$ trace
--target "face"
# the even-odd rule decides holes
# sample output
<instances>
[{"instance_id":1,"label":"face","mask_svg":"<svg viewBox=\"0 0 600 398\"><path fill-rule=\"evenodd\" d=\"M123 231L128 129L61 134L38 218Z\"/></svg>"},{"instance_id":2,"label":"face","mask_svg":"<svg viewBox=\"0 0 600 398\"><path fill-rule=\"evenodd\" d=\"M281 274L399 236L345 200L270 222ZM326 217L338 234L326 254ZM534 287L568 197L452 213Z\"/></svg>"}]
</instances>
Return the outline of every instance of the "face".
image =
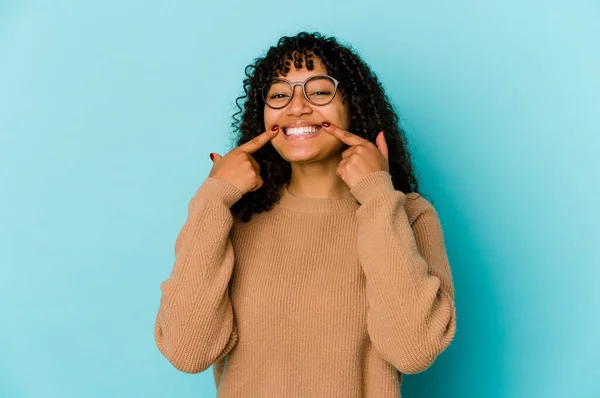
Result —
<instances>
[{"instance_id":1,"label":"face","mask_svg":"<svg viewBox=\"0 0 600 398\"><path fill-rule=\"evenodd\" d=\"M333 100L329 103L321 106L310 103L304 96L300 86L295 86L291 102L281 109L273 109L265 104L264 111L264 118L266 129L270 129L274 125L279 125L279 133L271 141L272 145L281 156L288 161L298 163L317 162L340 157L341 151L347 147L343 142L321 129L321 123L326 121L334 124L348 131L350 122L349 103L343 103L342 94L339 89ZM286 76L278 76L292 82L303 81L312 76L328 73L318 58L314 57L314 68L310 71L305 68L297 70L292 66ZM320 129L314 134L299 137L286 135L287 127L300 122L315 126Z\"/></svg>"}]
</instances>

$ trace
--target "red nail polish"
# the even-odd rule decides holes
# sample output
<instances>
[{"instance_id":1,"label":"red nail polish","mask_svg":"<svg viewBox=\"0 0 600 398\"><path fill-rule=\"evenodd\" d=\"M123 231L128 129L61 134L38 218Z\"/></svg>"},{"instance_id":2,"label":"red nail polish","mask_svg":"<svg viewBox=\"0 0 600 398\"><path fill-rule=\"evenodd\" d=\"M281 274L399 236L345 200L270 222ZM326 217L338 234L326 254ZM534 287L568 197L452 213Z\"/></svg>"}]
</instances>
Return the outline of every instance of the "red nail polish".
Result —
<instances>
[{"instance_id":1,"label":"red nail polish","mask_svg":"<svg viewBox=\"0 0 600 398\"><path fill-rule=\"evenodd\" d=\"M210 153L210 156L211 160L214 160L214 156L213 153Z\"/></svg>"},{"instance_id":2,"label":"red nail polish","mask_svg":"<svg viewBox=\"0 0 600 398\"><path fill-rule=\"evenodd\" d=\"M327 128L330 127L330 123L326 122L323 122L322 125Z\"/></svg>"},{"instance_id":3,"label":"red nail polish","mask_svg":"<svg viewBox=\"0 0 600 398\"><path fill-rule=\"evenodd\" d=\"M276 125L275 125L270 129L273 131L277 131L278 130L278 126Z\"/></svg>"}]
</instances>

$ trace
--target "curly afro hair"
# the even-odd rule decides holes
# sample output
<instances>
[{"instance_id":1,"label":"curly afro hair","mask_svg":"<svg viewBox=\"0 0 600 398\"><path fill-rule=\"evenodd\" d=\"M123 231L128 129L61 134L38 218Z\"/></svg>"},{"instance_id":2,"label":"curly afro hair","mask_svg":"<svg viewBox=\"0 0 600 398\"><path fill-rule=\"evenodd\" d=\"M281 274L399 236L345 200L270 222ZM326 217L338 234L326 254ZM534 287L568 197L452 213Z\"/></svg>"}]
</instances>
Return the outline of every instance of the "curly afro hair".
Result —
<instances>
[{"instance_id":1,"label":"curly afro hair","mask_svg":"<svg viewBox=\"0 0 600 398\"><path fill-rule=\"evenodd\" d=\"M340 44L336 38L323 36L319 33L300 32L294 36L282 36L275 47L270 47L264 57L255 59L253 64L246 66L243 87L244 93L235 100L238 110L233 116L232 126L234 147L249 141L265 130L263 114L265 104L261 92L262 88L278 75L286 76L290 69L291 61L296 69L301 69L304 61L308 70L313 70L313 55L319 59L329 74L340 81L338 88L344 99L350 103L350 127L349 131L374 143L377 135L381 130L385 131L389 155L389 167L394 188L405 193L414 192L419 193L419 185L414 173L405 133L399 123L399 117L395 112L379 80L369 67L350 47ZM266 145L252 154L260 166L260 174L264 183L258 190L248 192L231 207L231 212L243 222L248 222L254 213L258 214L270 210L279 199L281 186L290 181L291 173L290 163L281 157L272 145ZM242 107L238 102L245 99ZM242 114L241 121L237 116Z\"/></svg>"}]
</instances>

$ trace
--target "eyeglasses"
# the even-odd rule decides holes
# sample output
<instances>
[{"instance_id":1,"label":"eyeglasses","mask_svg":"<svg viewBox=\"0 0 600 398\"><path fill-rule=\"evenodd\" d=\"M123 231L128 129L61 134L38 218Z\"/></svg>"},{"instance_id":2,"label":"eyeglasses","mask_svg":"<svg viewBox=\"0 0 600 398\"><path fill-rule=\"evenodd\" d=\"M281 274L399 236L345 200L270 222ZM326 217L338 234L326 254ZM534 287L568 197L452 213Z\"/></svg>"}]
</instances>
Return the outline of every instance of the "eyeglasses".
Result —
<instances>
[{"instance_id":1,"label":"eyeglasses","mask_svg":"<svg viewBox=\"0 0 600 398\"><path fill-rule=\"evenodd\" d=\"M301 82L292 82L283 78L276 78L262 88L262 96L267 106L276 109L280 109L286 106L290 103L293 96L295 85L301 85L304 96L311 104L319 106L327 105L333 100L336 95L339 82L331 76L325 75L314 75Z\"/></svg>"}]
</instances>

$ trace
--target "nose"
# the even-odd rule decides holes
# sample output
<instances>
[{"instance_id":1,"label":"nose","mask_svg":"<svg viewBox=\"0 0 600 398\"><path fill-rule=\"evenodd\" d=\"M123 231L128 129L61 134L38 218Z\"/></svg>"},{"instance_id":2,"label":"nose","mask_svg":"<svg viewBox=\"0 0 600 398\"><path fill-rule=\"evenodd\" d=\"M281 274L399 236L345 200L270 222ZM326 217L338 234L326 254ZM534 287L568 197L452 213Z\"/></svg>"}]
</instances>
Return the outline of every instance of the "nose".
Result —
<instances>
[{"instance_id":1,"label":"nose","mask_svg":"<svg viewBox=\"0 0 600 398\"><path fill-rule=\"evenodd\" d=\"M292 98L290 102L287 107L287 112L289 116L298 116L312 112L312 108L309 103L304 96L301 86L298 85L293 88L293 93Z\"/></svg>"}]
</instances>

